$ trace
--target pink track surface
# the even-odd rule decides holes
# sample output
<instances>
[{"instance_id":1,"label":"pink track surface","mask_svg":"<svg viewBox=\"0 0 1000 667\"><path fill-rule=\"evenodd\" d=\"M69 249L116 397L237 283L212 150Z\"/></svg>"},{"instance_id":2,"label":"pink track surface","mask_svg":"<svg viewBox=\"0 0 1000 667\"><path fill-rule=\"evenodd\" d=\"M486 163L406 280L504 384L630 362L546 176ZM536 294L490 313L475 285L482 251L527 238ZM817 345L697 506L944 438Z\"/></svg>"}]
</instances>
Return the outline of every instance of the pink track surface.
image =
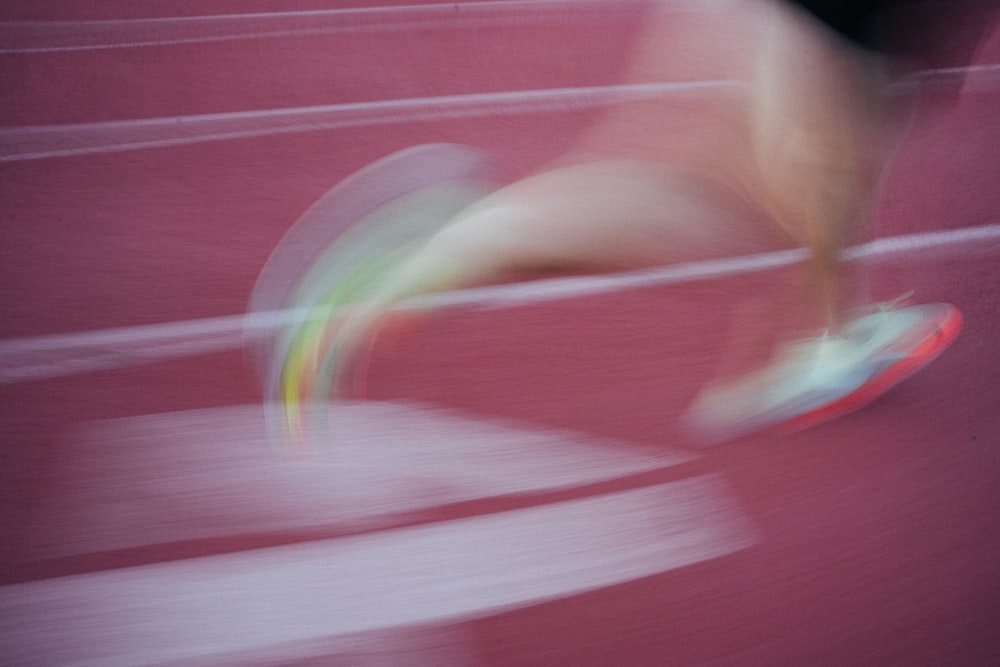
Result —
<instances>
[{"instance_id":1,"label":"pink track surface","mask_svg":"<svg viewBox=\"0 0 1000 667\"><path fill-rule=\"evenodd\" d=\"M993 339L1000 310L1000 233L872 259L872 288L883 299L914 289L916 301L954 303L966 318L962 336L940 359L856 415L799 433L755 435L708 451L695 449L675 425L682 409L713 372L727 339L734 305L778 282L785 269L588 294L497 309L450 309L410 331L385 335L371 360L371 397L457 410L464 424L505 424L554 437L553 452L570 452L565 468L513 469L513 486L428 473L375 520L345 523L322 509L330 499L295 475L231 410L260 402L255 377L232 343L149 358L131 333L78 373L79 341L39 348L35 337L239 315L266 258L292 222L333 184L379 157L416 143L457 142L489 149L513 176L560 154L593 116L587 106L387 120L367 106L368 121L278 132L260 128L227 138L190 117L392 100L616 84L641 15L630 3L452 3L368 14L322 13L307 19L326 27L304 34L296 16L214 26L173 23L78 24L69 30L14 20L79 20L220 15L269 11L270 3L209 3L8 3L0 14L0 75L10 103L0 109L0 321L3 521L0 650L12 652L7 664L77 664L85 631L100 636L126 615L111 597L80 617L50 609L73 585L119 591L129 576L165 599L187 581L216 582L220 562L279 577L253 555L268 552L291 567L315 544L338 552L340 540L371 537L370 554L412 548L408 530L442 531L441 562L464 578L465 559L488 556L447 537L471 525L470 535L510 518L654 488L709 512L680 482L715 489L740 539L720 537L661 568L614 576L498 604L468 605L434 615L401 598L379 622L329 632L291 618L273 618L258 645L231 639L158 654L140 631L92 664L130 664L129 649L149 664L990 665L1000 653L1000 485L1000 351ZM879 238L948 230L982 230L1000 222L1000 31L994 29L971 63L963 88L942 73L918 92L917 115L890 174L876 229ZM576 478L571 441L620 448L622 467ZM25 658L46 634L61 634L67 623L78 631L47 656ZM169 629L179 608L152 602L135 613ZM205 606L199 624L240 623L242 609ZM302 0L282 11L346 8L348 3ZM202 426L170 431L171 420L194 409ZM43 359L47 372L16 374L31 354ZM121 146L151 133L170 139L169 145ZM146 118L182 119L136 129L115 122ZM457 435L422 435L458 452ZM190 140L176 126L216 134ZM433 570L425 578L443 588L449 580Z\"/></svg>"}]
</instances>

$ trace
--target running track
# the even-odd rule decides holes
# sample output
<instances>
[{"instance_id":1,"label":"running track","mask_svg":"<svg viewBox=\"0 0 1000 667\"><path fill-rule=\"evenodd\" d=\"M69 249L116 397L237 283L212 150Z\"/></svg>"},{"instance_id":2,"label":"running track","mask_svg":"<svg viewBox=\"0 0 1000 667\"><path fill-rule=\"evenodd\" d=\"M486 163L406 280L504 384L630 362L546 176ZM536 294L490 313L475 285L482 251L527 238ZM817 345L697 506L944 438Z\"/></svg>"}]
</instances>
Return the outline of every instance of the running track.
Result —
<instances>
[{"instance_id":1,"label":"running track","mask_svg":"<svg viewBox=\"0 0 1000 667\"><path fill-rule=\"evenodd\" d=\"M386 402L336 407L343 443L312 462L287 461L266 442L255 380L239 349L241 315L259 269L286 228L329 187L372 160L412 144L447 141L484 147L515 177L561 152L610 96L641 18L640 3L587 1L470 2L355 10L348 3L299 0L272 14L268 4L216 0L208 3L8 2L0 12L0 72L9 102L0 109L0 196L4 242L0 246L3 531L0 654L11 665L551 665L990 665L998 656L1000 356L993 341L1000 301L995 275L1000 262L1000 31L993 29L979 53L942 49L899 94L915 96L917 113L886 186L875 242L854 252L871 265L873 291L883 299L914 289L918 301L950 300L967 316L965 332L948 354L864 412L800 434L762 434L709 450L694 449L676 429L676 417L716 366L739 304L778 283L794 256L759 257L598 279L576 278L448 298L456 304L420 329L387 335L372 360L370 394ZM677 95L711 94L685 85Z\"/></svg>"}]
</instances>

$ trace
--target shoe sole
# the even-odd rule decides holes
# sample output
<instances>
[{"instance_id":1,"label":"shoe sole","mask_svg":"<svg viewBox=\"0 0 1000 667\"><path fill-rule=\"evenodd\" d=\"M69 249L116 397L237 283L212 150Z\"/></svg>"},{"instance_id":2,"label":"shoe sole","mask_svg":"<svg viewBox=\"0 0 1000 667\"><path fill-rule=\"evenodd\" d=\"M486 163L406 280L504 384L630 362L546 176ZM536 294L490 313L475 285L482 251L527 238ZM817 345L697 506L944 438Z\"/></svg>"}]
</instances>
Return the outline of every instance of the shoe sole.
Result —
<instances>
[{"instance_id":1,"label":"shoe sole","mask_svg":"<svg viewBox=\"0 0 1000 667\"><path fill-rule=\"evenodd\" d=\"M788 432L799 431L856 411L872 403L893 387L926 366L950 346L960 333L964 319L958 309L948 304L934 304L920 307L928 310L935 308L941 311L937 316L937 322L930 334L922 340L902 358L883 369L851 393L816 409L776 425L778 429Z\"/></svg>"}]
</instances>

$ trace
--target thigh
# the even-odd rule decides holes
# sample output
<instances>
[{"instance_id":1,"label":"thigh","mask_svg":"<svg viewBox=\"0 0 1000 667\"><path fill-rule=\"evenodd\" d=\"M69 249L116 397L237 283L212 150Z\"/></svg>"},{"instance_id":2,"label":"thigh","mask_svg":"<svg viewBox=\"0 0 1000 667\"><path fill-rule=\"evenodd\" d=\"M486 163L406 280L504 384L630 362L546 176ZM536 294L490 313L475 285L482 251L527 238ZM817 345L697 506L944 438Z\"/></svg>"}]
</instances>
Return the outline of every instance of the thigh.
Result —
<instances>
[{"instance_id":1,"label":"thigh","mask_svg":"<svg viewBox=\"0 0 1000 667\"><path fill-rule=\"evenodd\" d=\"M655 164L624 160L601 160L559 167L528 178L500 190L463 212L428 245L431 251L474 264L477 272L488 278L511 272L542 270L610 270L644 267L761 251L790 246L790 240L734 196L702 183L695 183Z\"/></svg>"}]
</instances>

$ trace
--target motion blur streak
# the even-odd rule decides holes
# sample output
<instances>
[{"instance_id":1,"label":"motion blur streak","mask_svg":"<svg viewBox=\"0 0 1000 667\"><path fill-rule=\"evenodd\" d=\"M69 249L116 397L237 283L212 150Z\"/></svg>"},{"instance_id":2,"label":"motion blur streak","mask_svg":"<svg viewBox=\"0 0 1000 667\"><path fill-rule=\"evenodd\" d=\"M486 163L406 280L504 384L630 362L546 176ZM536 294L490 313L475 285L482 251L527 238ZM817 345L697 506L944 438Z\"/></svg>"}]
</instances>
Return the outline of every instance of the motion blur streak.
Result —
<instances>
[{"instance_id":1,"label":"motion blur streak","mask_svg":"<svg viewBox=\"0 0 1000 667\"><path fill-rule=\"evenodd\" d=\"M0 589L1 650L22 667L69 665L154 665L187 658L206 657L397 626L459 618L570 595L644 577L730 553L755 543L755 533L718 477L707 475L649 487L489 515L340 539L16 585Z\"/></svg>"},{"instance_id":2,"label":"motion blur streak","mask_svg":"<svg viewBox=\"0 0 1000 667\"><path fill-rule=\"evenodd\" d=\"M573 432L473 419L412 404L382 402L370 404L344 404L331 407L333 440L311 460L289 460L271 448L260 406L253 405L141 416L80 425L69 438L56 475L56 490L43 503L38 555L56 557L166 543L254 533L317 530L333 535L359 528L386 528L417 512L478 499L566 490L655 471L693 460L693 455L661 447L649 452L621 442Z\"/></svg>"},{"instance_id":3,"label":"motion blur streak","mask_svg":"<svg viewBox=\"0 0 1000 667\"><path fill-rule=\"evenodd\" d=\"M1000 502L997 314L1000 310L1000 31L996 3L968 23L950 1L912 60L872 70L872 93L894 130L873 129L864 148L890 154L871 235L846 240L849 268L870 269L871 299L952 303L966 326L947 354L863 412L798 433L760 432L720 447L697 449L679 422L706 382L767 358L776 337L791 333L780 321L806 252L750 246L669 266L451 291L401 303L364 359L368 402L333 404L329 442L302 458L289 457L264 427L270 406L241 345L304 317L287 301L244 315L253 286L289 227L332 188L375 162L418 145L472 146L497 162L500 188L552 170L567 153L621 149L694 169L711 184L779 171L793 181L802 169L757 171L726 156L744 152L746 81L789 68L788 101L823 115L848 95L807 96L823 58L805 59L794 44L750 68L758 34L730 10L772 0L537 0L512 1L308 0L267 0L4 0L0 16L0 182L0 666L485 667L644 665L678 667L995 665L1000 651ZM803 147L785 113L773 113L777 149ZM620 191L596 222L629 231ZM600 187L566 189L571 203L608 192ZM440 317L410 317L423 306L441 306ZM576 224L556 244L579 239Z\"/></svg>"}]
</instances>

